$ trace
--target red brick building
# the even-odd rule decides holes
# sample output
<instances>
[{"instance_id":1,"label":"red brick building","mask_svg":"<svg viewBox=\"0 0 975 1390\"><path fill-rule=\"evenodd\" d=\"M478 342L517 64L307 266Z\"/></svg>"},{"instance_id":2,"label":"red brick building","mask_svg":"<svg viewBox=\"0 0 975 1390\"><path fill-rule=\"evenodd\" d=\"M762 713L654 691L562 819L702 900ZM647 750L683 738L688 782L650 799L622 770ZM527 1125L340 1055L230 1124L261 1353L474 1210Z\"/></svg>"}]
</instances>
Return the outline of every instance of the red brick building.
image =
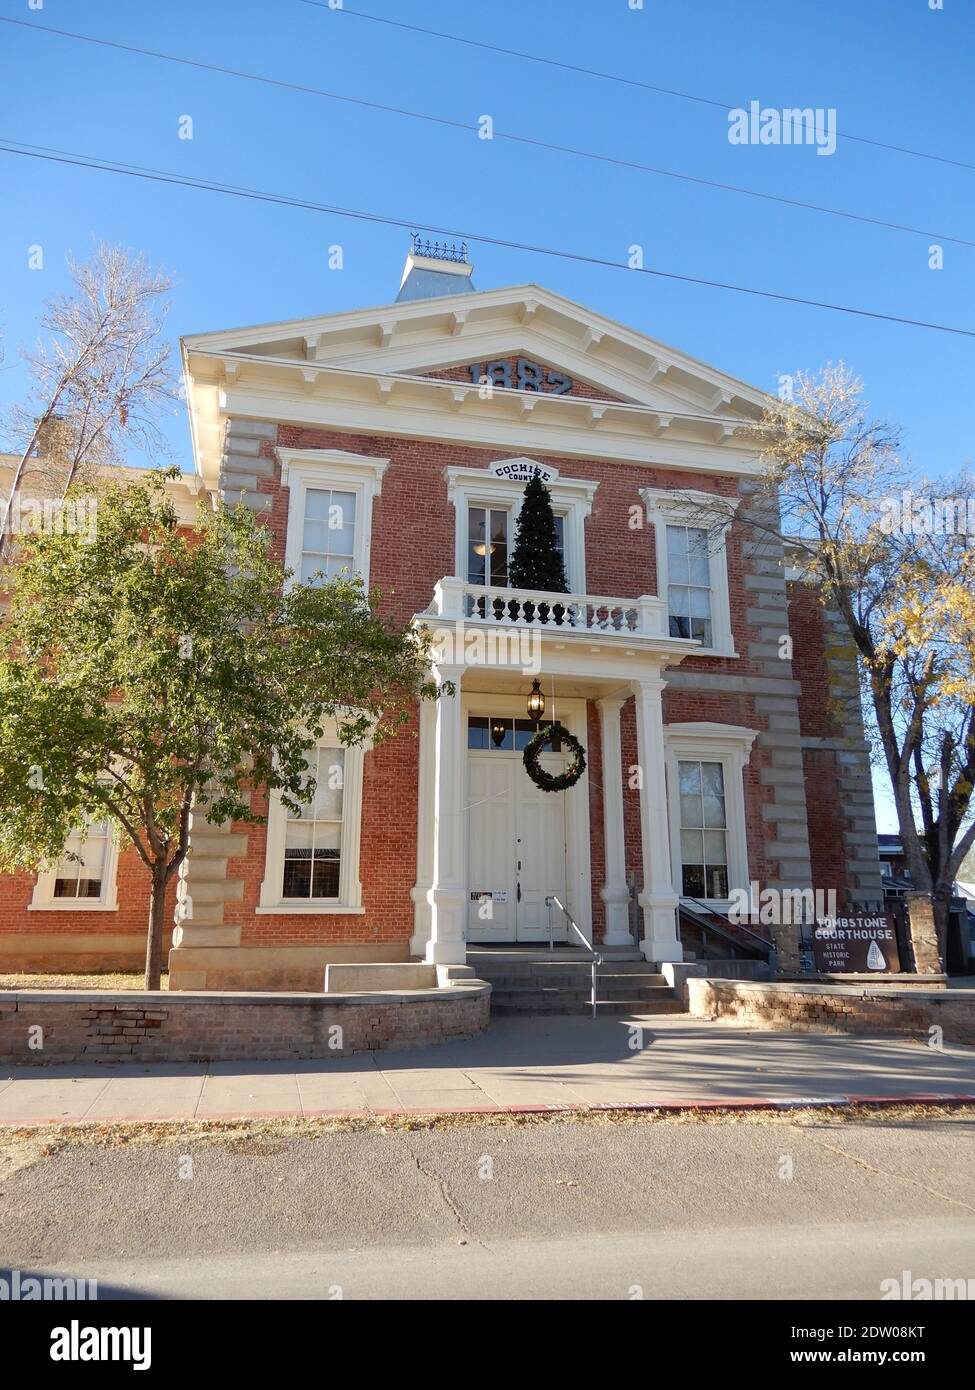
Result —
<instances>
[{"instance_id":1,"label":"red brick building","mask_svg":"<svg viewBox=\"0 0 975 1390\"><path fill-rule=\"evenodd\" d=\"M384 607L434 630L437 678L454 682L457 695L422 704L412 728L380 748L344 750L327 737L318 753L315 804L297 819L271 799L266 826L215 826L196 816L170 958L172 988L317 986L324 962L353 959L463 961L467 943L548 940L548 898L555 894L588 937L612 945L631 944L631 896L636 888L640 943L648 961L681 960L678 902L725 910L735 891L836 889L842 902L880 900L872 795L852 662L816 599L796 585L781 544L754 527L763 392L536 285L475 292L464 255L414 246L396 303L373 309L192 336L182 342L198 486L232 503L242 500L268 522L286 561L302 578L350 567L382 591ZM33 884L6 885L0 915L0 969L7 936L59 935L66 950L132 935L133 959L140 954L145 901L121 854L116 871L109 851L91 898L29 903ZM570 593L558 601L510 587L507 569L526 481L538 469L551 494ZM570 791L546 794L525 773L521 751L533 732L526 703L535 678L551 715L583 744L588 767ZM777 933L781 965L795 966L795 932Z\"/></svg>"}]
</instances>

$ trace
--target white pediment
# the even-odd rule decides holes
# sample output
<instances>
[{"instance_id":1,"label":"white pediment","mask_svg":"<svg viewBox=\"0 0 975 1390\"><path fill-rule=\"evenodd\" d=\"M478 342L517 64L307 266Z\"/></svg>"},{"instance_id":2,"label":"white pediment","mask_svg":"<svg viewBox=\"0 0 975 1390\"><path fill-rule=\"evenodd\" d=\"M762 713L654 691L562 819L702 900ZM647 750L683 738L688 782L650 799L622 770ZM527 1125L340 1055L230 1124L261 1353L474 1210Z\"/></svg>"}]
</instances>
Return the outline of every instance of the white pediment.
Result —
<instances>
[{"instance_id":1,"label":"white pediment","mask_svg":"<svg viewBox=\"0 0 975 1390\"><path fill-rule=\"evenodd\" d=\"M714 414L730 408L736 415L757 418L768 398L763 392L673 348L540 287L529 285L404 303L187 337L182 341L188 355L222 353L278 362L309 362L357 372L417 376L514 356L541 362L613 398L661 411L703 411Z\"/></svg>"}]
</instances>

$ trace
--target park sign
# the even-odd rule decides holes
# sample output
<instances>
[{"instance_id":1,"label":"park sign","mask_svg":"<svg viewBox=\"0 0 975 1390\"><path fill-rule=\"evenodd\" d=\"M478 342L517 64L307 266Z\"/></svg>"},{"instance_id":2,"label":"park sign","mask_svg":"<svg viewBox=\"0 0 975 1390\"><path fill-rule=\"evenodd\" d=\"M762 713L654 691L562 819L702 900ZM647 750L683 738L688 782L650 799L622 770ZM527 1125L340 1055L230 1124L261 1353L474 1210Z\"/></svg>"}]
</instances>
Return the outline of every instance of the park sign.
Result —
<instances>
[{"instance_id":1,"label":"park sign","mask_svg":"<svg viewBox=\"0 0 975 1390\"><path fill-rule=\"evenodd\" d=\"M821 974L899 973L900 965L896 932L892 919L884 914L867 915L840 915L817 918L813 935L814 954L816 970Z\"/></svg>"}]
</instances>

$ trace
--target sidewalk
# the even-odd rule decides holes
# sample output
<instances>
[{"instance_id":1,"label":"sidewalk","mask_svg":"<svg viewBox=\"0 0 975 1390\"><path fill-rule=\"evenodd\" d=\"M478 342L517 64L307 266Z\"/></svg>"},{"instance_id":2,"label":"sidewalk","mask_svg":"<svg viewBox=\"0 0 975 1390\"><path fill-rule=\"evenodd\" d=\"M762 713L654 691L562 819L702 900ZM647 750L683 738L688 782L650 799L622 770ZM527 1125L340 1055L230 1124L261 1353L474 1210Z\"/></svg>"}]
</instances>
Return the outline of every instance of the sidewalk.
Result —
<instances>
[{"instance_id":1,"label":"sidewalk","mask_svg":"<svg viewBox=\"0 0 975 1390\"><path fill-rule=\"evenodd\" d=\"M0 1070L0 1125L115 1120L203 1119L254 1116L479 1111L617 1106L772 1104L881 1099L964 1099L975 1103L975 1048L947 1045L941 1053L912 1040L752 1031L680 1015L643 1019L642 1049L630 1049L637 1020L577 1018L498 1019L484 1035L461 1043L302 1062L124 1065L26 1066Z\"/></svg>"}]
</instances>

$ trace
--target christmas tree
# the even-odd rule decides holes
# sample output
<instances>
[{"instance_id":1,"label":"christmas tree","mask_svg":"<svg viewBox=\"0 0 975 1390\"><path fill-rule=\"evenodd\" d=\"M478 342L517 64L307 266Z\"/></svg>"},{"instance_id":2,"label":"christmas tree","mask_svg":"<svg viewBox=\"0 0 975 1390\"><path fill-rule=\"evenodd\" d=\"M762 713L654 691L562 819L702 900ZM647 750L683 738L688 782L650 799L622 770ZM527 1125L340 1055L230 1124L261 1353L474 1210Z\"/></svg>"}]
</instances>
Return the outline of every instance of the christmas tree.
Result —
<instances>
[{"instance_id":1,"label":"christmas tree","mask_svg":"<svg viewBox=\"0 0 975 1390\"><path fill-rule=\"evenodd\" d=\"M558 548L556 526L549 492L536 472L526 486L522 505L517 524L513 550L509 567L509 582L512 587L544 592L565 593L569 591L562 556Z\"/></svg>"}]
</instances>

